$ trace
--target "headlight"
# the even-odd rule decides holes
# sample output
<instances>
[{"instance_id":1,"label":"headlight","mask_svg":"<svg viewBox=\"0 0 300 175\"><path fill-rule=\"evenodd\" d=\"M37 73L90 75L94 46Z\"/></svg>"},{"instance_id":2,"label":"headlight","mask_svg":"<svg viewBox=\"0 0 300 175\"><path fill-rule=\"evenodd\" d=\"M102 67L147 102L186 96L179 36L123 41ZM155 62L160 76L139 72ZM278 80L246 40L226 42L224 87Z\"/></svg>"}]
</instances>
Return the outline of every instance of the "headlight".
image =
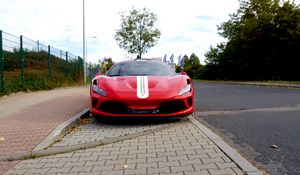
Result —
<instances>
[{"instance_id":1,"label":"headlight","mask_svg":"<svg viewBox=\"0 0 300 175\"><path fill-rule=\"evenodd\" d=\"M189 84L187 85L180 90L178 95L180 96L185 94L191 91L191 84Z\"/></svg>"},{"instance_id":2,"label":"headlight","mask_svg":"<svg viewBox=\"0 0 300 175\"><path fill-rule=\"evenodd\" d=\"M105 89L104 91L103 89L98 87L97 85L93 85L93 87L92 87L94 92L98 94L99 95L103 96L107 96L106 91L105 93Z\"/></svg>"}]
</instances>

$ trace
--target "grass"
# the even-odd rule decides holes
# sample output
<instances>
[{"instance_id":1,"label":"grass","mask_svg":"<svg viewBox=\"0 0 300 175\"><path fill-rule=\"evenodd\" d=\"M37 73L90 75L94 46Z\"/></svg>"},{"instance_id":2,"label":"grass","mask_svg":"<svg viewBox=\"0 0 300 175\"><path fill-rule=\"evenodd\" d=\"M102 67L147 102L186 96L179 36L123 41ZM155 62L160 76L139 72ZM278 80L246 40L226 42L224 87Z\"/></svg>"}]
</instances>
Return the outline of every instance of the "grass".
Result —
<instances>
[{"instance_id":1,"label":"grass","mask_svg":"<svg viewBox=\"0 0 300 175\"><path fill-rule=\"evenodd\" d=\"M83 69L81 68L78 73L78 60L69 60L67 65L64 59L61 59L51 55L51 78L48 77L48 54L44 52L32 52L26 51L24 54L24 82L21 81L21 70L19 61L16 52L5 52L4 63L4 87L2 91L0 91L0 96L6 95L22 91L25 92L35 91L42 90L48 90L53 89L59 87L71 86L84 84L83 79Z\"/></svg>"}]
</instances>

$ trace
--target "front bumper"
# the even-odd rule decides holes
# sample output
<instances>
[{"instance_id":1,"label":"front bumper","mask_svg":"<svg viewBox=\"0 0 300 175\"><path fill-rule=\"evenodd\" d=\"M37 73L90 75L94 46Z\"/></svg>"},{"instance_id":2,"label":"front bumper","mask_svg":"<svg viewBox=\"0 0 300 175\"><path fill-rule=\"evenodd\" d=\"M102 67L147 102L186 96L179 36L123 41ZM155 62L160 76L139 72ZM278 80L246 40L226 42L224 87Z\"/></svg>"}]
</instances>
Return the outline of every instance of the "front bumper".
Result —
<instances>
[{"instance_id":1,"label":"front bumper","mask_svg":"<svg viewBox=\"0 0 300 175\"><path fill-rule=\"evenodd\" d=\"M104 97L94 93L91 93L91 101L90 112L94 115L105 117L152 117L150 116L157 117L164 117L183 116L194 113L194 103L193 94L192 92L182 96L178 96L171 98L166 99L162 99L148 100L146 105L144 100L140 100L133 101L121 99L112 99L108 97ZM135 103L137 105L131 105Z\"/></svg>"}]
</instances>

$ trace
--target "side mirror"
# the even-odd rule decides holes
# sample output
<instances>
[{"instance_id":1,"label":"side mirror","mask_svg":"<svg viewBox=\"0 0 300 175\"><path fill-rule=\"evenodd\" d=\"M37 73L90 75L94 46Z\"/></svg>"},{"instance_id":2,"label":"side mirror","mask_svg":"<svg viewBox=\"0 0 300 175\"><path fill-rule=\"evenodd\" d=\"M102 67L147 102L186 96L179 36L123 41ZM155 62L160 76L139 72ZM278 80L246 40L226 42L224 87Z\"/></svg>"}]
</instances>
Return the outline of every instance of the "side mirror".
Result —
<instances>
[{"instance_id":1,"label":"side mirror","mask_svg":"<svg viewBox=\"0 0 300 175\"><path fill-rule=\"evenodd\" d=\"M186 72L181 72L181 75L187 75Z\"/></svg>"},{"instance_id":2,"label":"side mirror","mask_svg":"<svg viewBox=\"0 0 300 175\"><path fill-rule=\"evenodd\" d=\"M95 76L99 76L103 74L101 72L97 72L95 75Z\"/></svg>"}]
</instances>

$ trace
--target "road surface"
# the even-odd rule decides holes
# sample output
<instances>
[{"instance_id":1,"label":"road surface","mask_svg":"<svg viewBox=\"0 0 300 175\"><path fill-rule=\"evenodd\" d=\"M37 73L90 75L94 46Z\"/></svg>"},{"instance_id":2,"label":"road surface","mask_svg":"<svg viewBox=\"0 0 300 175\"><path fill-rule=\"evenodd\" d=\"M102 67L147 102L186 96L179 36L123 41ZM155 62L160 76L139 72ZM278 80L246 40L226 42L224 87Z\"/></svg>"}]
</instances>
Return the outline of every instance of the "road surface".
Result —
<instances>
[{"instance_id":1,"label":"road surface","mask_svg":"<svg viewBox=\"0 0 300 175\"><path fill-rule=\"evenodd\" d=\"M195 93L196 118L203 122L217 133L221 134L224 139L239 150L241 154L245 155L250 161L255 162L269 173L274 175L285 174L300 174L300 90L294 89L255 86L251 85L247 86L243 85L233 85L213 83L207 83L195 82L196 95Z\"/></svg>"}]
</instances>

